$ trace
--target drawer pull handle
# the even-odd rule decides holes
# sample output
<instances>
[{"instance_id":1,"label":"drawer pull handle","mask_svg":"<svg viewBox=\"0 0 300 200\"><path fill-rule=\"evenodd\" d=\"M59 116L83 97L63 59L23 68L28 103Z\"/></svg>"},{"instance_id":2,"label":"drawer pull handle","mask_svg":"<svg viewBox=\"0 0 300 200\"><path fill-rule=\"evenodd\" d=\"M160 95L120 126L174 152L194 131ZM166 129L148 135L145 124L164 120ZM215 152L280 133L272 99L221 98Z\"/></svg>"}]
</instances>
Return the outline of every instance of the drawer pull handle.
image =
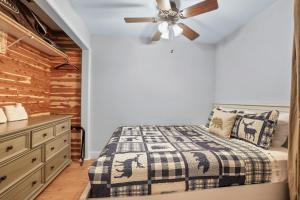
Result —
<instances>
[{"instance_id":1,"label":"drawer pull handle","mask_svg":"<svg viewBox=\"0 0 300 200\"><path fill-rule=\"evenodd\" d=\"M51 150L52 152L55 148L56 147L51 147L50 151Z\"/></svg>"},{"instance_id":2,"label":"drawer pull handle","mask_svg":"<svg viewBox=\"0 0 300 200\"><path fill-rule=\"evenodd\" d=\"M67 157L67 155L64 155L64 159L68 158Z\"/></svg>"},{"instance_id":3,"label":"drawer pull handle","mask_svg":"<svg viewBox=\"0 0 300 200\"><path fill-rule=\"evenodd\" d=\"M34 163L37 159L38 158L32 158L32 163Z\"/></svg>"},{"instance_id":4,"label":"drawer pull handle","mask_svg":"<svg viewBox=\"0 0 300 200\"><path fill-rule=\"evenodd\" d=\"M55 167L56 166L51 166L50 168L52 171Z\"/></svg>"},{"instance_id":5,"label":"drawer pull handle","mask_svg":"<svg viewBox=\"0 0 300 200\"><path fill-rule=\"evenodd\" d=\"M62 126L61 129L65 129L65 126Z\"/></svg>"},{"instance_id":6,"label":"drawer pull handle","mask_svg":"<svg viewBox=\"0 0 300 200\"><path fill-rule=\"evenodd\" d=\"M13 148L13 146L11 145L6 148L6 152L8 152L12 150Z\"/></svg>"},{"instance_id":7,"label":"drawer pull handle","mask_svg":"<svg viewBox=\"0 0 300 200\"><path fill-rule=\"evenodd\" d=\"M32 184L32 188L35 184L36 186L37 181L33 181Z\"/></svg>"},{"instance_id":8,"label":"drawer pull handle","mask_svg":"<svg viewBox=\"0 0 300 200\"><path fill-rule=\"evenodd\" d=\"M47 137L47 135L49 134L45 133L44 132L43 137Z\"/></svg>"},{"instance_id":9,"label":"drawer pull handle","mask_svg":"<svg viewBox=\"0 0 300 200\"><path fill-rule=\"evenodd\" d=\"M8 176L4 176L0 177L0 183L8 178L6 177Z\"/></svg>"},{"instance_id":10,"label":"drawer pull handle","mask_svg":"<svg viewBox=\"0 0 300 200\"><path fill-rule=\"evenodd\" d=\"M65 139L64 142L65 143L68 141Z\"/></svg>"}]
</instances>

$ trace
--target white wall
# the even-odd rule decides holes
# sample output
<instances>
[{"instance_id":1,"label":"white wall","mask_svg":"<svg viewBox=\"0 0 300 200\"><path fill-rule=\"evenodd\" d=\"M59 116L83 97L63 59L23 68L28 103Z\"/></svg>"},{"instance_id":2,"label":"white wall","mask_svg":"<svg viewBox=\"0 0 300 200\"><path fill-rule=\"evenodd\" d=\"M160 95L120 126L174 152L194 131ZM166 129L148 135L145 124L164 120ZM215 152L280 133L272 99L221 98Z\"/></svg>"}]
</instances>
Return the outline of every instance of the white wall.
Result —
<instances>
[{"instance_id":1,"label":"white wall","mask_svg":"<svg viewBox=\"0 0 300 200\"><path fill-rule=\"evenodd\" d=\"M147 45L143 44L137 39L128 39L104 38L100 36L94 36L92 47L93 51L92 58L93 67L92 74L93 85L92 94L92 139L90 149L95 152L94 157L98 155L98 151L103 148L108 139L116 128L123 125L130 125L153 124L157 125L180 124L200 124L206 121L209 110L213 102L214 88L214 75L215 47L188 42L160 42L154 45ZM175 50L174 54L170 54L171 49Z\"/></svg>"},{"instance_id":2,"label":"white wall","mask_svg":"<svg viewBox=\"0 0 300 200\"><path fill-rule=\"evenodd\" d=\"M216 102L221 103L262 104L266 104L289 105L290 93L290 86L292 51L292 0L277 0L273 5L257 16L250 22L228 38L218 44L216 58Z\"/></svg>"}]
</instances>

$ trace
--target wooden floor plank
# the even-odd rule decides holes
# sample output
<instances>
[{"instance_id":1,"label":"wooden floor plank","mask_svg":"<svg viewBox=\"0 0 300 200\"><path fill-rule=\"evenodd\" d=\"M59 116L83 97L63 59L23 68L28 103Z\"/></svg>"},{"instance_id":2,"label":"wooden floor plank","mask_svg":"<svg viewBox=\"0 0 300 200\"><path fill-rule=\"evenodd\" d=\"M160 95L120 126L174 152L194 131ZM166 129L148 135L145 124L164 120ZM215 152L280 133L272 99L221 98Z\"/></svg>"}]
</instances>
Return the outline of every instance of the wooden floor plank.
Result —
<instances>
[{"instance_id":1,"label":"wooden floor plank","mask_svg":"<svg viewBox=\"0 0 300 200\"><path fill-rule=\"evenodd\" d=\"M79 162L74 162L61 173L43 192L38 196L37 200L78 200L81 195L88 182L88 168L92 163L94 161L85 161L83 166L80 166Z\"/></svg>"}]
</instances>

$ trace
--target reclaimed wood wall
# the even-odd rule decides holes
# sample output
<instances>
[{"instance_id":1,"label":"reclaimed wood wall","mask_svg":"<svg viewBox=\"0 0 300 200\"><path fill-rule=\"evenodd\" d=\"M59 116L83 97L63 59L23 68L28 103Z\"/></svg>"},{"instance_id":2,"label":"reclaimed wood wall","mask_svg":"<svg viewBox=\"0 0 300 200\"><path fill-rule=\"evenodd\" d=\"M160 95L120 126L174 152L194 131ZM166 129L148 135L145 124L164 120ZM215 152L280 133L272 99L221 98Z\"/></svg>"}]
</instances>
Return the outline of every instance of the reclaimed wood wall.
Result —
<instances>
[{"instance_id":1,"label":"reclaimed wood wall","mask_svg":"<svg viewBox=\"0 0 300 200\"><path fill-rule=\"evenodd\" d=\"M8 105L12 105L16 103L22 103L30 116L57 114L69 114L73 116L72 121L72 125L80 125L81 106L81 71L69 70L52 70L54 66L65 62L63 58L56 58L50 57L22 42L12 46L6 54L0 54L0 106ZM63 34L57 34L53 39L58 45L62 47L65 52L70 58L70 62L81 68L81 50L70 38ZM80 155L80 134L73 130L72 133L72 159L79 159ZM8 45L17 39L10 36L8 38Z\"/></svg>"},{"instance_id":2,"label":"reclaimed wood wall","mask_svg":"<svg viewBox=\"0 0 300 200\"><path fill-rule=\"evenodd\" d=\"M50 71L52 64L48 56L29 46L21 42L9 48L6 54L0 54L0 106L8 105L12 105L18 102L23 103L30 116L50 114ZM17 39L11 36L8 36L8 45Z\"/></svg>"}]
</instances>

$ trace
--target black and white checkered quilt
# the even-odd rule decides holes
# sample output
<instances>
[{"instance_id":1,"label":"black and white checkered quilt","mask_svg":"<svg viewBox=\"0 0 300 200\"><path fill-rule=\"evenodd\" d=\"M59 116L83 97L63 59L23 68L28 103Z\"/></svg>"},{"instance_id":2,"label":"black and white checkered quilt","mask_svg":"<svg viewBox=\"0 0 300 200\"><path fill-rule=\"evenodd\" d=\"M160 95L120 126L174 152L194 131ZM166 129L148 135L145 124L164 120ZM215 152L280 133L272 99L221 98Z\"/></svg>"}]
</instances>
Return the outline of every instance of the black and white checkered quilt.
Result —
<instances>
[{"instance_id":1,"label":"black and white checkered quilt","mask_svg":"<svg viewBox=\"0 0 300 200\"><path fill-rule=\"evenodd\" d=\"M113 134L100 156L89 169L89 177L91 185L91 197L131 196L142 195L161 194L174 192L213 188L237 185L254 184L270 182L271 176L271 168L269 159L262 150L252 144L236 139L224 140L207 132L204 128L197 126L138 126L136 127L122 127L117 129Z\"/></svg>"}]
</instances>

